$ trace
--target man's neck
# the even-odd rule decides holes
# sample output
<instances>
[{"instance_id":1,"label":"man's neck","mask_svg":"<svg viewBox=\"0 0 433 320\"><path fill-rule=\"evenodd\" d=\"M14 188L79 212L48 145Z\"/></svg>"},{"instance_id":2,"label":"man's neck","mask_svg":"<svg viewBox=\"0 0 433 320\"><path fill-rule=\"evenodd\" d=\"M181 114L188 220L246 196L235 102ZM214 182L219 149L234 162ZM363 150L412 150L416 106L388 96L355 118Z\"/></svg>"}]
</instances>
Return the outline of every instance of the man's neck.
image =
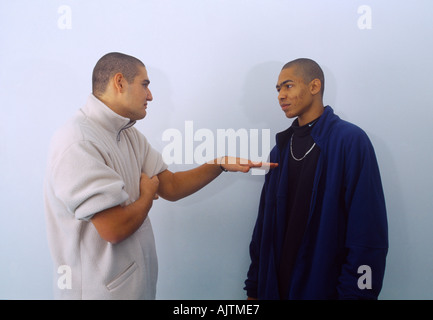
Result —
<instances>
[{"instance_id":1,"label":"man's neck","mask_svg":"<svg viewBox=\"0 0 433 320\"><path fill-rule=\"evenodd\" d=\"M112 101L108 96L102 95L94 95L95 97L103 103L114 112L122 116L123 116L119 111L118 109L113 106L115 105Z\"/></svg>"},{"instance_id":2,"label":"man's neck","mask_svg":"<svg viewBox=\"0 0 433 320\"><path fill-rule=\"evenodd\" d=\"M324 106L322 102L315 105L313 105L308 113L301 115L298 118L298 122L299 126L303 126L318 118L323 114L324 110Z\"/></svg>"}]
</instances>

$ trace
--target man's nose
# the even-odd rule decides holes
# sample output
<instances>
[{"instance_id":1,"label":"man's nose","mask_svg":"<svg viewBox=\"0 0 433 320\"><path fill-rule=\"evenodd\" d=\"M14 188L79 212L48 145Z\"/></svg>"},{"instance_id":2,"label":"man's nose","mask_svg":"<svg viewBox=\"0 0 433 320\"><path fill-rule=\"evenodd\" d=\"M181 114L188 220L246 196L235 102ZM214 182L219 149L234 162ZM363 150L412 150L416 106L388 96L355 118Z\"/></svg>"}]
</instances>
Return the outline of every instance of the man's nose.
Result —
<instances>
[{"instance_id":1,"label":"man's nose","mask_svg":"<svg viewBox=\"0 0 433 320\"><path fill-rule=\"evenodd\" d=\"M152 94L150 90L148 90L147 99L146 97L147 101L152 101L153 99L153 98Z\"/></svg>"},{"instance_id":2,"label":"man's nose","mask_svg":"<svg viewBox=\"0 0 433 320\"><path fill-rule=\"evenodd\" d=\"M286 94L282 91L284 90L280 90L278 94L278 100L281 101L285 99L286 98Z\"/></svg>"}]
</instances>

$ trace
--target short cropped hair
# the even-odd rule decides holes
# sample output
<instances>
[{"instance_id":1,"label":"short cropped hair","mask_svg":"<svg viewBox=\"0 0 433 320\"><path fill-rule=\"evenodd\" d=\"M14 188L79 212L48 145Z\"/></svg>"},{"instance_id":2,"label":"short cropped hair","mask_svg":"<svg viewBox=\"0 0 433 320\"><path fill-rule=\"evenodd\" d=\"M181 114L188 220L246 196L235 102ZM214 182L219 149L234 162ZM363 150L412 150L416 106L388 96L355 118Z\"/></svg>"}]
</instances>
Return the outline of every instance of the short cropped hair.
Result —
<instances>
[{"instance_id":1,"label":"short cropped hair","mask_svg":"<svg viewBox=\"0 0 433 320\"><path fill-rule=\"evenodd\" d=\"M112 52L105 55L99 59L95 66L93 70L92 79L92 91L95 96L99 96L104 93L110 80L115 74L120 73L122 74L128 83L132 83L139 72L139 66L145 66L140 60L134 57L121 53L116 52Z\"/></svg>"},{"instance_id":2,"label":"short cropped hair","mask_svg":"<svg viewBox=\"0 0 433 320\"><path fill-rule=\"evenodd\" d=\"M320 92L322 97L323 97L325 85L324 73L320 66L314 61L310 59L304 58L300 58L295 60L294 60L287 63L283 66L282 70L292 67L294 67L298 76L299 76L303 79L305 84L309 84L313 80L318 78L321 82L321 88Z\"/></svg>"}]
</instances>

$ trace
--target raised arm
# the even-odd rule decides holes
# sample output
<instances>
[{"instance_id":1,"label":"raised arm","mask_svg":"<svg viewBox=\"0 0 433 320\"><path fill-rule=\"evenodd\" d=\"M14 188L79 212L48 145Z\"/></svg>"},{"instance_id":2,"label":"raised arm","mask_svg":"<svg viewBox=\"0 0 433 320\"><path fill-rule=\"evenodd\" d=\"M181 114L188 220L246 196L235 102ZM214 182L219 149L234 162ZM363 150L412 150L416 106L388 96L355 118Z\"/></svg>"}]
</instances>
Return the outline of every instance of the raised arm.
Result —
<instances>
[{"instance_id":1,"label":"raised arm","mask_svg":"<svg viewBox=\"0 0 433 320\"><path fill-rule=\"evenodd\" d=\"M160 182L159 186L158 195L167 200L172 201L176 201L192 194L201 189L221 174L224 170L232 172L247 172L254 167L263 167L263 162L255 163L249 160L231 157L222 157L209 162L191 170L173 173L168 170L161 172L158 176ZM275 167L277 164L264 164L271 168Z\"/></svg>"}]
</instances>

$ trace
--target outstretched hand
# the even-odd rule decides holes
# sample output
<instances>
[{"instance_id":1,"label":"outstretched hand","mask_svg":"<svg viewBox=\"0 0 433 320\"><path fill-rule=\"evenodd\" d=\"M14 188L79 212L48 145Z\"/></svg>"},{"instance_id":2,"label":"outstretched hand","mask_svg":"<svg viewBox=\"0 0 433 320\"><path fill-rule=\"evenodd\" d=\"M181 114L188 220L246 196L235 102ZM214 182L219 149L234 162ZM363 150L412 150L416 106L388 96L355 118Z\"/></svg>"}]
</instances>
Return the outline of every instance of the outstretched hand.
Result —
<instances>
[{"instance_id":1,"label":"outstretched hand","mask_svg":"<svg viewBox=\"0 0 433 320\"><path fill-rule=\"evenodd\" d=\"M224 169L231 172L245 172L243 173L249 172L250 168L272 169L278 166L278 163L258 162L254 162L248 159L239 158L227 156L217 159L217 163Z\"/></svg>"}]
</instances>

